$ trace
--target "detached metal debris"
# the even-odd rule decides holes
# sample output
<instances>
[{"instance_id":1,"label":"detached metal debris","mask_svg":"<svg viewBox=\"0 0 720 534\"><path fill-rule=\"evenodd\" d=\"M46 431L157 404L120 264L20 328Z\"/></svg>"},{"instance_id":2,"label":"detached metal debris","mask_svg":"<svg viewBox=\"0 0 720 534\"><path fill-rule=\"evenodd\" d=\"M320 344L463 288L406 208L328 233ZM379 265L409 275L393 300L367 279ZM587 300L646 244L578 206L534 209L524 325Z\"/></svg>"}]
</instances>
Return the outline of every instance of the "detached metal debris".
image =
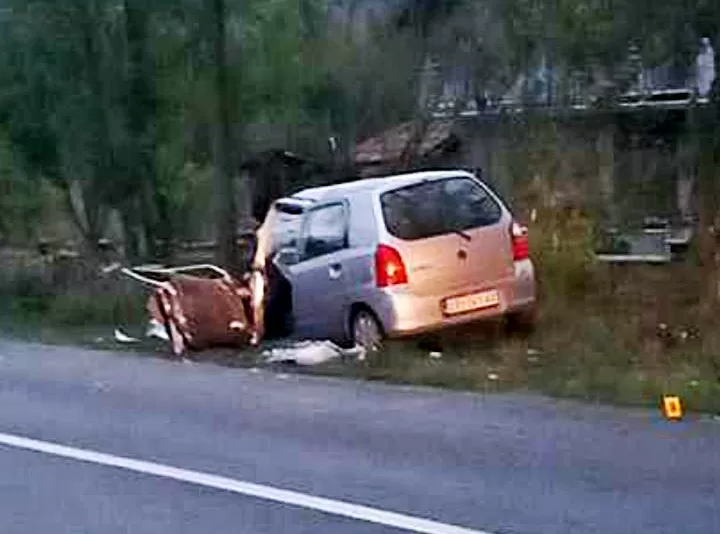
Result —
<instances>
[{"instance_id":1,"label":"detached metal debris","mask_svg":"<svg viewBox=\"0 0 720 534\"><path fill-rule=\"evenodd\" d=\"M239 281L218 266L208 264L171 268L147 267L123 268L121 272L153 289L147 305L152 330L156 331L158 325L163 325L174 355L179 356L189 350L201 350L214 346L245 346L259 342L258 330L254 324L253 300L249 276ZM201 276L202 273L212 273L213 277Z\"/></svg>"}]
</instances>

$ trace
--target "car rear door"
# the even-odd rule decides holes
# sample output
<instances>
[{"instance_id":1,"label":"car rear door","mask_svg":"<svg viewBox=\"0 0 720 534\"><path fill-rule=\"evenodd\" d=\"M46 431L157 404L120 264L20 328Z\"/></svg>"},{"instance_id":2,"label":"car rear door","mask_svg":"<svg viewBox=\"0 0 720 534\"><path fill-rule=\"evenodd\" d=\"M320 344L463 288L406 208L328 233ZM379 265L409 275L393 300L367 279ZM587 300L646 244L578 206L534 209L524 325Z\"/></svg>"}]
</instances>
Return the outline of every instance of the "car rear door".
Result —
<instances>
[{"instance_id":1,"label":"car rear door","mask_svg":"<svg viewBox=\"0 0 720 534\"><path fill-rule=\"evenodd\" d=\"M506 279L513 276L514 270L510 232L511 217L486 187L471 177L462 176L441 181L444 200L442 204L448 225L464 237L460 247L465 259L461 270L465 285L465 290L469 292L479 290L503 287Z\"/></svg>"},{"instance_id":2,"label":"car rear door","mask_svg":"<svg viewBox=\"0 0 720 534\"><path fill-rule=\"evenodd\" d=\"M344 320L346 305L346 262L348 242L348 207L345 201L318 204L307 211L303 223L300 238L298 242L299 263L287 267L288 276L292 285L294 318L296 335L307 338L333 338L341 336L344 331Z\"/></svg>"},{"instance_id":3,"label":"car rear door","mask_svg":"<svg viewBox=\"0 0 720 534\"><path fill-rule=\"evenodd\" d=\"M444 190L441 181L434 180L421 182L386 192L381 195L381 206L386 227L391 239L391 243L400 253L406 266L409 281L408 290L414 295L420 297L437 297L438 299L461 290L465 285L466 261L462 256L465 238L456 232L448 229L444 207Z\"/></svg>"},{"instance_id":4,"label":"car rear door","mask_svg":"<svg viewBox=\"0 0 720 534\"><path fill-rule=\"evenodd\" d=\"M492 194L472 177L463 174L456 177L428 180L386 192L381 195L381 205L386 228L391 237L391 244L400 252L408 271L408 290L417 297L433 297L440 303L451 297L467 295L475 292L498 291L494 296L499 302L487 302L490 306L501 305L503 281L513 274L513 268L509 236L509 216ZM483 302L478 307L486 307Z\"/></svg>"}]
</instances>

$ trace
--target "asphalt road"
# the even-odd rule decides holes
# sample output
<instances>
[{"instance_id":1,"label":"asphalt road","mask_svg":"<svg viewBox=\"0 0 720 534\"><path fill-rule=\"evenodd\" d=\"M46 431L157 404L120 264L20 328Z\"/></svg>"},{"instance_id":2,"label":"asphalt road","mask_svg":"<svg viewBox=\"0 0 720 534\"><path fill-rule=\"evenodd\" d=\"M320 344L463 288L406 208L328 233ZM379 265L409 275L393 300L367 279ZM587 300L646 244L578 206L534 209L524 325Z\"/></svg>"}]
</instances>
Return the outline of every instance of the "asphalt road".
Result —
<instances>
[{"instance_id":1,"label":"asphalt road","mask_svg":"<svg viewBox=\"0 0 720 534\"><path fill-rule=\"evenodd\" d=\"M478 395L447 392L170 362L153 358L0 341L0 443L0 512L0 530L3 534L52 532L147 533L400 533L408 530L372 523L370 512L359 518L346 517L340 501L403 514L411 531L413 518L423 518L491 534L512 533L720 533L720 422L694 418L674 424L663 421L654 411L593 407L523 395ZM320 510L156 474L15 446L2 436L16 436L146 462L273 488L330 499L330 509Z\"/></svg>"}]
</instances>

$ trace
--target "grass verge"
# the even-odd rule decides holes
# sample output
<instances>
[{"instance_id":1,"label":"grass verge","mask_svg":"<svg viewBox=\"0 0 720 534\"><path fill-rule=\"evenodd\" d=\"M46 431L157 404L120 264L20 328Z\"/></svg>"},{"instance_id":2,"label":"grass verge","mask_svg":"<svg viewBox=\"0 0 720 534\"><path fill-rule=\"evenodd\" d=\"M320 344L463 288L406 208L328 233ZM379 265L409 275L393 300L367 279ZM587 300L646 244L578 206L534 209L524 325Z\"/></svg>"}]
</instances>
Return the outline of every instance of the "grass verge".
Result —
<instances>
[{"instance_id":1,"label":"grass verge","mask_svg":"<svg viewBox=\"0 0 720 534\"><path fill-rule=\"evenodd\" d=\"M704 323L699 310L697 269L690 265L620 268L591 265L584 260L559 262L555 257L554 269L569 268L582 271L563 275L562 271L543 277L541 314L536 330L528 335L506 333L500 324L477 325L444 334L430 342L391 342L382 353L364 362L336 362L312 368L307 372L485 392L527 390L588 401L634 405L657 406L663 393L680 395L688 411L720 413L720 330L717 323ZM15 284L15 291L0 293L0 328L5 334L21 339L168 355L169 351L161 344L118 345L111 336L115 326L123 326L131 335L142 336L145 294L136 284L112 277L84 283L74 289L47 291L41 283ZM211 361L230 366L261 366L263 357L256 351L219 350L189 356L193 359Z\"/></svg>"}]
</instances>

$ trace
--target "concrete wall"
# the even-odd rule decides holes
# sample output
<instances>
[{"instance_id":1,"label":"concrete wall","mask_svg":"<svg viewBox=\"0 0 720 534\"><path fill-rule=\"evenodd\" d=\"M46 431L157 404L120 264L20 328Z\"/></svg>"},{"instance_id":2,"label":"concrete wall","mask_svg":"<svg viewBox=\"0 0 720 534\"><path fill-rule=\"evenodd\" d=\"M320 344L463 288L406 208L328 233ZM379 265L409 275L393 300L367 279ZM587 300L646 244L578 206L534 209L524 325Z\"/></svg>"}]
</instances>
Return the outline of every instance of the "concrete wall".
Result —
<instances>
[{"instance_id":1,"label":"concrete wall","mask_svg":"<svg viewBox=\"0 0 720 534\"><path fill-rule=\"evenodd\" d=\"M600 215L610 224L638 224L644 216L653 215L673 217L692 215L694 174L693 156L675 130L656 124L654 129L641 128L616 117L596 117L568 117L551 120L535 117L494 120L467 119L457 124L456 133L462 140L460 151L446 156L446 164L482 169L485 180L510 202L522 203L523 191L532 180L541 180L560 197L572 197Z\"/></svg>"}]
</instances>

